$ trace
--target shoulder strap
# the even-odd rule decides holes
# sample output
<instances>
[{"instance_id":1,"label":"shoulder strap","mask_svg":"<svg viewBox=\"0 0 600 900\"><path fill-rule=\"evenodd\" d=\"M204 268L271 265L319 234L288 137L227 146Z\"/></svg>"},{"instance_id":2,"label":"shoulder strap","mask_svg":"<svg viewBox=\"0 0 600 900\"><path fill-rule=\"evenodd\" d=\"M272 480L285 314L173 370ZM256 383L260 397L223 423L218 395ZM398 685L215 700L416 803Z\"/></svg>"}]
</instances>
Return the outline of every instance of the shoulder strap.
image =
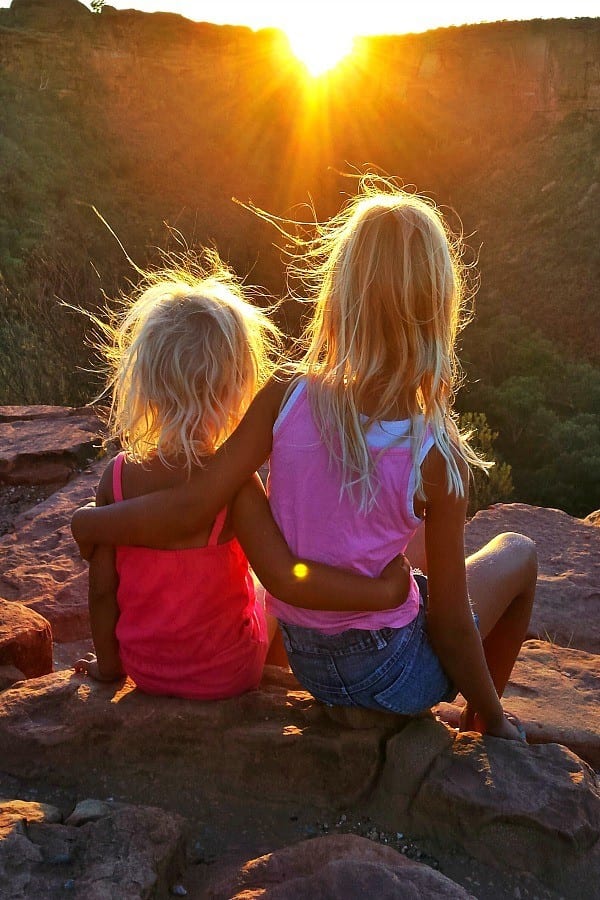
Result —
<instances>
[{"instance_id":1,"label":"shoulder strap","mask_svg":"<svg viewBox=\"0 0 600 900\"><path fill-rule=\"evenodd\" d=\"M218 514L213 525L208 541L207 546L213 546L217 544L219 537L224 526L227 513L227 507L224 507Z\"/></svg>"},{"instance_id":2,"label":"shoulder strap","mask_svg":"<svg viewBox=\"0 0 600 900\"><path fill-rule=\"evenodd\" d=\"M273 433L277 432L290 412L296 404L298 400L306 390L306 383L305 379L301 378L297 382L284 400L280 409L277 417L273 426Z\"/></svg>"},{"instance_id":3,"label":"shoulder strap","mask_svg":"<svg viewBox=\"0 0 600 900\"><path fill-rule=\"evenodd\" d=\"M121 452L115 457L113 464L112 479L113 499L115 503L123 501L122 480L122 470L125 457L125 452Z\"/></svg>"}]
</instances>

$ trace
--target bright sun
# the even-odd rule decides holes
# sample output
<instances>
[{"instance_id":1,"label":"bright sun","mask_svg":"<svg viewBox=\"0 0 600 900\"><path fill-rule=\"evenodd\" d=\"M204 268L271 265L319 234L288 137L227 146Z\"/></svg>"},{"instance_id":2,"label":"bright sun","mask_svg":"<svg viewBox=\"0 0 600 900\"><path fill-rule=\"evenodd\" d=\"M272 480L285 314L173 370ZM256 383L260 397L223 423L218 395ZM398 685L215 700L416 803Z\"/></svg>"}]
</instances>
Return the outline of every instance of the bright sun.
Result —
<instances>
[{"instance_id":1,"label":"bright sun","mask_svg":"<svg viewBox=\"0 0 600 900\"><path fill-rule=\"evenodd\" d=\"M293 53L306 67L311 76L317 77L335 67L343 58L351 53L353 49L354 36L339 29L332 28L330 23L326 21L319 23L311 21L302 28L299 24L287 30L290 45Z\"/></svg>"}]
</instances>

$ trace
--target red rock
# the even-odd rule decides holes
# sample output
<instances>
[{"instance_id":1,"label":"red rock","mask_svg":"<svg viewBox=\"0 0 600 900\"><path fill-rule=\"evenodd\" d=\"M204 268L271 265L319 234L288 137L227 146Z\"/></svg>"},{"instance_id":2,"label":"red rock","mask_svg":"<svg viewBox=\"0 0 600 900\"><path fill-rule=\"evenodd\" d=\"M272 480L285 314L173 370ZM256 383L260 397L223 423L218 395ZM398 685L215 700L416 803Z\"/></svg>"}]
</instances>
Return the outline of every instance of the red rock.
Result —
<instances>
[{"instance_id":1,"label":"red rock","mask_svg":"<svg viewBox=\"0 0 600 900\"><path fill-rule=\"evenodd\" d=\"M175 814L155 808L114 803L101 818L78 827L60 824L60 812L42 804L11 801L0 803L0 881L4 887L1 895L6 898L42 898L62 896L70 890L75 897L103 898L108 897L147 898L166 895L178 872L183 858L182 840L183 820Z\"/></svg>"},{"instance_id":2,"label":"red rock","mask_svg":"<svg viewBox=\"0 0 600 900\"><path fill-rule=\"evenodd\" d=\"M502 531L516 531L527 535L536 542L539 559L539 572L536 598L528 636L548 640L561 645L600 654L600 529L558 510L533 507L522 504L500 504L478 512L467 525L465 538L467 552L472 553Z\"/></svg>"},{"instance_id":3,"label":"red rock","mask_svg":"<svg viewBox=\"0 0 600 900\"><path fill-rule=\"evenodd\" d=\"M18 603L9 602L0 598L0 666L14 666L27 678L33 678L52 672L52 633L48 621L32 610Z\"/></svg>"},{"instance_id":4,"label":"red rock","mask_svg":"<svg viewBox=\"0 0 600 900\"><path fill-rule=\"evenodd\" d=\"M0 406L0 423L22 420L30 420L42 418L65 418L73 412L73 408L69 407L45 405L32 405L30 406Z\"/></svg>"},{"instance_id":5,"label":"red rock","mask_svg":"<svg viewBox=\"0 0 600 900\"><path fill-rule=\"evenodd\" d=\"M23 672L12 665L0 665L0 691L4 690L9 687L25 679L25 676Z\"/></svg>"},{"instance_id":6,"label":"red rock","mask_svg":"<svg viewBox=\"0 0 600 900\"><path fill-rule=\"evenodd\" d=\"M0 574L0 594L9 600L16 600L40 613L50 622L55 640L62 642L79 640L89 636L89 620L87 608L87 566L80 558L70 531L70 520L74 509L92 499L105 461L99 461L42 503L19 516L14 524L15 531L0 538L0 550L3 560L3 568Z\"/></svg>"},{"instance_id":7,"label":"red rock","mask_svg":"<svg viewBox=\"0 0 600 900\"><path fill-rule=\"evenodd\" d=\"M118 779L142 778L149 786L155 776L175 797L185 782L187 791L230 794L234 784L237 797L286 803L292 797L314 805L354 802L367 791L380 770L382 740L397 724L394 716L383 717L386 727L354 730L333 723L326 708L303 691L268 687L223 702L197 702L147 696L136 690L132 682L104 685L74 674L72 669L27 682L0 693L0 757L3 771L37 773L56 783L65 783L105 766ZM164 766L165 753L170 763Z\"/></svg>"},{"instance_id":8,"label":"red rock","mask_svg":"<svg viewBox=\"0 0 600 900\"><path fill-rule=\"evenodd\" d=\"M517 716L525 728L529 743L558 743L566 746L595 768L600 768L600 656L566 648L543 641L530 640L524 644L514 669L503 700L504 707ZM457 727L460 710L460 704L441 704L437 709L442 719Z\"/></svg>"},{"instance_id":9,"label":"red rock","mask_svg":"<svg viewBox=\"0 0 600 900\"><path fill-rule=\"evenodd\" d=\"M535 874L559 892L566 892L570 897L593 898L600 878L600 791L597 777L591 768L567 749L555 744L532 746L513 741L463 734L457 736L451 751L437 757L411 803L412 836L424 835L456 846L490 864ZM387 754L402 757L405 744L411 740L410 728L388 741Z\"/></svg>"},{"instance_id":10,"label":"red rock","mask_svg":"<svg viewBox=\"0 0 600 900\"><path fill-rule=\"evenodd\" d=\"M67 414L61 413L16 420L5 420L0 426L0 481L12 484L45 484L51 482L65 482L76 468L97 455L101 442L102 427L95 413L91 411L72 413L67 409Z\"/></svg>"},{"instance_id":11,"label":"red rock","mask_svg":"<svg viewBox=\"0 0 600 900\"><path fill-rule=\"evenodd\" d=\"M301 842L247 862L244 866L219 877L218 882L207 888L206 900L248 900L255 897L264 900L300 900L305 897L314 900L363 900L370 897L379 900L393 900L422 897L467 900L473 896L447 877L425 865L408 859L392 849L353 834L328 836Z\"/></svg>"},{"instance_id":12,"label":"red rock","mask_svg":"<svg viewBox=\"0 0 600 900\"><path fill-rule=\"evenodd\" d=\"M595 527L600 527L600 509L591 513L583 520L585 524L591 525Z\"/></svg>"},{"instance_id":13,"label":"red rock","mask_svg":"<svg viewBox=\"0 0 600 900\"><path fill-rule=\"evenodd\" d=\"M0 833L9 829L17 823L24 822L28 824L35 823L43 823L54 824L62 821L62 816L59 810L55 807L47 804L30 801L0 799Z\"/></svg>"}]
</instances>

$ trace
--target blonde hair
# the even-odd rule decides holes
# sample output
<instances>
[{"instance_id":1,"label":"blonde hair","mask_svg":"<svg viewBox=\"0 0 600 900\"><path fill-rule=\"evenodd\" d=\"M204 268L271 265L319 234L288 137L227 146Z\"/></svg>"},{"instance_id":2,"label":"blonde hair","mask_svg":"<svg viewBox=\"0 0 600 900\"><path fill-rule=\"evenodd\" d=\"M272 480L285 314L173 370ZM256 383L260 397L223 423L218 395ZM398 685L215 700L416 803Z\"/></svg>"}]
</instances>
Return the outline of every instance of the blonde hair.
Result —
<instances>
[{"instance_id":1,"label":"blonde hair","mask_svg":"<svg viewBox=\"0 0 600 900\"><path fill-rule=\"evenodd\" d=\"M456 456L472 465L487 468L468 445L467 436L461 435L451 412L460 372L454 341L467 320L465 280L460 240L452 236L439 210L428 199L396 188L392 183L365 176L358 193L337 216L318 229L316 238L304 244L300 258L290 268L292 275L300 276L317 306L304 336L308 346L300 369L307 376L309 401L331 458L342 467L342 491L358 488L362 510L370 507L376 499L375 460L367 445L366 432L371 424L387 419L401 405L411 420L413 474L417 497L425 499L420 466L427 427L446 463L448 491L461 495L465 492ZM363 409L371 410L368 419L360 415Z\"/></svg>"},{"instance_id":2,"label":"blonde hair","mask_svg":"<svg viewBox=\"0 0 600 900\"><path fill-rule=\"evenodd\" d=\"M112 436L118 438L130 457L141 464L156 455L168 466L202 465L202 458L214 452L236 427L257 391L272 373L274 356L279 343L279 332L267 315L244 297L240 283L214 252L205 250L202 266L179 267L145 273L134 295L127 298L115 324L102 328L109 340L104 343L103 352L108 363L112 400L109 421Z\"/></svg>"}]
</instances>

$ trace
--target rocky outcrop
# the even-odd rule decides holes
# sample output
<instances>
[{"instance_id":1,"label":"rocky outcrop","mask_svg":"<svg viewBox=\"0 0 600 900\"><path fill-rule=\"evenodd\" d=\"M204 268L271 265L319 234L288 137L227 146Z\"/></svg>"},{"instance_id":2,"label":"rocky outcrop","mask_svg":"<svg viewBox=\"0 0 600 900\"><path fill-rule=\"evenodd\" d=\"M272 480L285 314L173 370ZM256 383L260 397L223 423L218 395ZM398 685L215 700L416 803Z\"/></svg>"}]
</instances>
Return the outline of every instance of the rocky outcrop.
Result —
<instances>
[{"instance_id":1,"label":"rocky outcrop","mask_svg":"<svg viewBox=\"0 0 600 900\"><path fill-rule=\"evenodd\" d=\"M101 447L103 429L96 414L92 410L57 407L12 407L0 407L0 483L28 485L53 483L64 484L76 469L98 454Z\"/></svg>"},{"instance_id":2,"label":"rocky outcrop","mask_svg":"<svg viewBox=\"0 0 600 900\"><path fill-rule=\"evenodd\" d=\"M453 128L452 108L461 109L453 127L463 130L475 121L495 121L496 126L514 128L517 121L527 121L540 112L561 117L572 111L597 111L600 107L600 71L596 65L600 46L600 29L595 19L498 23L441 29L421 34L361 39L358 50L362 57L361 69L369 71L368 84L360 87L368 92L368 102L393 98L409 109L420 109L423 116L445 108L445 127ZM29 30L38 46L41 34L61 33L70 42L77 38L85 65L60 77L61 63L39 47L50 80L45 87L63 92L83 84L86 69L101 75L104 81L118 82L126 69L132 74L134 57L145 57L142 76L145 80L159 59L169 75L184 75L188 81L206 82L208 59L223 66L223 51L245 50L244 64L262 68L264 77L280 75L285 54L285 40L275 31L252 33L248 28L217 27L166 14L152 16L109 8L99 17L74 0L13 0L10 10L0 10L0 26L21 32L13 37L13 47L23 49L22 32ZM11 55L11 44L7 42L4 56L9 68L27 74L26 53L20 62ZM242 75L235 63L224 67L225 87ZM344 74L351 90L356 76L351 70ZM72 61L74 48L70 46L65 61ZM39 66L32 75L39 79Z\"/></svg>"},{"instance_id":3,"label":"rocky outcrop","mask_svg":"<svg viewBox=\"0 0 600 900\"><path fill-rule=\"evenodd\" d=\"M44 898L68 893L76 898L127 897L141 900L168 891L182 862L182 821L180 817L155 808L114 803L105 805L102 814L63 824L61 811L54 807L33 802L0 800L0 880L5 900L26 900L33 897Z\"/></svg>"},{"instance_id":4,"label":"rocky outcrop","mask_svg":"<svg viewBox=\"0 0 600 900\"><path fill-rule=\"evenodd\" d=\"M600 796L595 773L571 752L557 745L530 746L472 735L457 735L435 720L412 721L381 715L353 730L350 711L343 726L286 675L271 671L260 690L228 701L205 703L144 696L128 682L102 686L66 671L27 681L0 694L0 753L5 773L16 776L25 771L36 779L97 795L124 796L134 802L172 804L190 818L208 806L228 804L234 794L238 804L279 804L286 808L302 805L330 809L366 809L394 831L410 833L513 871L524 869L556 885L577 885L581 899L594 896L584 887L600 877Z\"/></svg>"},{"instance_id":5,"label":"rocky outcrop","mask_svg":"<svg viewBox=\"0 0 600 900\"><path fill-rule=\"evenodd\" d=\"M10 603L0 598L0 668L11 666L23 677L32 678L47 674L52 671L52 635L50 625L42 616L18 603Z\"/></svg>"},{"instance_id":6,"label":"rocky outcrop","mask_svg":"<svg viewBox=\"0 0 600 900\"><path fill-rule=\"evenodd\" d=\"M352 900L362 898L375 898L389 900L393 898L426 897L430 900L467 900L473 896L451 880L427 866L407 859L390 848L353 835L334 835L300 843L251 861L223 876L206 893L207 900L244 900L258 895L265 900L299 900L303 898L326 898L330 900Z\"/></svg>"},{"instance_id":7,"label":"rocky outcrop","mask_svg":"<svg viewBox=\"0 0 600 900\"><path fill-rule=\"evenodd\" d=\"M546 509L515 503L496 505L486 510L479 511L467 525L465 539L467 553L473 553L496 535L505 531L515 531L525 534L536 542L539 560L539 571L535 602L529 632L530 636L600 655L600 530L589 523L572 517L560 510Z\"/></svg>"},{"instance_id":8,"label":"rocky outcrop","mask_svg":"<svg viewBox=\"0 0 600 900\"><path fill-rule=\"evenodd\" d=\"M39 490L43 496L62 485L77 473L82 473L60 492L50 496L47 501L25 511L13 521L6 508L0 518L1 532L10 532L0 539L2 566L0 573L0 595L9 600L21 601L51 621L55 640L74 640L89 634L86 606L85 568L70 535L69 524L73 508L93 498L102 465L81 472L81 468L98 455L102 442L103 426L93 410L50 406L2 406L0 410L0 500L17 509ZM52 669L38 669L35 675Z\"/></svg>"},{"instance_id":9,"label":"rocky outcrop","mask_svg":"<svg viewBox=\"0 0 600 900\"><path fill-rule=\"evenodd\" d=\"M69 483L66 487L50 496L46 501L22 514L14 523L14 531L4 536L0 541L3 564L0 573L0 595L9 600L16 600L41 614L51 623L54 639L58 641L73 641L89 635L89 621L87 611L87 567L80 558L70 531L70 519L74 509L92 499L105 462L97 462Z\"/></svg>"}]
</instances>

